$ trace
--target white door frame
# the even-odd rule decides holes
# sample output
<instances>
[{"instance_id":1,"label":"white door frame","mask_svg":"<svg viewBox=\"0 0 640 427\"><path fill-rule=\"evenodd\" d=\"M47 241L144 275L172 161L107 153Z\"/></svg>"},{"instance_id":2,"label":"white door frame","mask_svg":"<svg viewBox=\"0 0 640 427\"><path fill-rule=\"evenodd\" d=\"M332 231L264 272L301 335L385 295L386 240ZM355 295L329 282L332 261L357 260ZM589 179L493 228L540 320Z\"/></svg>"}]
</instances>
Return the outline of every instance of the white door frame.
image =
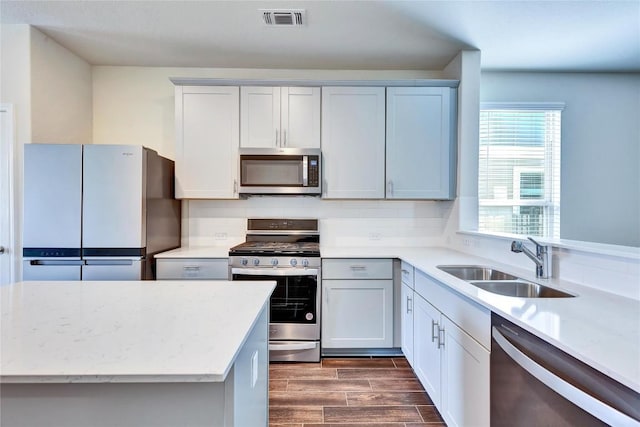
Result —
<instances>
[{"instance_id":1,"label":"white door frame","mask_svg":"<svg viewBox=\"0 0 640 427\"><path fill-rule=\"evenodd\" d=\"M6 234L0 243L5 248L5 252L0 259L0 264L2 268L2 274L0 278L0 285L13 282L18 280L19 272L18 264L19 260L19 247L16 216L16 160L18 153L16 149L15 134L15 121L13 105L2 103L0 107L1 132L0 141L0 171L3 175L3 186L0 190L0 205L3 211L0 220L0 227L6 228Z\"/></svg>"}]
</instances>

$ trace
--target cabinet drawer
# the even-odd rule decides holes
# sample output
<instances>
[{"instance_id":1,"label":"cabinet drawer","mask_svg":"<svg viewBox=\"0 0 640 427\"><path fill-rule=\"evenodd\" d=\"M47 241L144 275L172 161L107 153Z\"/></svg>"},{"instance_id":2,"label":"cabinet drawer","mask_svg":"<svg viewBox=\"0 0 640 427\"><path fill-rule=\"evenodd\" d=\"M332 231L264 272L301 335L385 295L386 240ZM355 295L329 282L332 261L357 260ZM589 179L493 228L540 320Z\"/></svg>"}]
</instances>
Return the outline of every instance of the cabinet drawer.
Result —
<instances>
[{"instance_id":1,"label":"cabinet drawer","mask_svg":"<svg viewBox=\"0 0 640 427\"><path fill-rule=\"evenodd\" d=\"M323 279L393 279L393 266L391 259L325 259L322 263L322 275Z\"/></svg>"},{"instance_id":2,"label":"cabinet drawer","mask_svg":"<svg viewBox=\"0 0 640 427\"><path fill-rule=\"evenodd\" d=\"M406 262L402 261L401 264L401 277L402 283L406 284L407 285L412 289L414 289L414 267Z\"/></svg>"},{"instance_id":3,"label":"cabinet drawer","mask_svg":"<svg viewBox=\"0 0 640 427\"><path fill-rule=\"evenodd\" d=\"M490 310L474 302L450 289L445 285L440 283L418 269L415 273L415 292L419 294L433 305L448 318L487 349L490 350L491 342L491 315Z\"/></svg>"},{"instance_id":4,"label":"cabinet drawer","mask_svg":"<svg viewBox=\"0 0 640 427\"><path fill-rule=\"evenodd\" d=\"M157 280L228 280L228 258L223 258L209 259L205 258L199 259L187 259L182 258L178 259L156 259Z\"/></svg>"}]
</instances>

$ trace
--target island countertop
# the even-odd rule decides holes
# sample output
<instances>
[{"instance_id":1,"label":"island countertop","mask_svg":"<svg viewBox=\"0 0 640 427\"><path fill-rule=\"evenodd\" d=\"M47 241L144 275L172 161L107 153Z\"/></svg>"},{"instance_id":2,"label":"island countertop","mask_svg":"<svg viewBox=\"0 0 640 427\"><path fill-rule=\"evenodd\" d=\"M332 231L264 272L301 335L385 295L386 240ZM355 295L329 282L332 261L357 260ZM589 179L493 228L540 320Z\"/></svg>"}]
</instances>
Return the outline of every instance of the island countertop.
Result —
<instances>
[{"instance_id":1,"label":"island countertop","mask_svg":"<svg viewBox=\"0 0 640 427\"><path fill-rule=\"evenodd\" d=\"M2 306L0 383L141 382L217 382L224 381L239 351L275 287L275 282L209 281L95 281L80 282L24 282L2 287L0 291Z\"/></svg>"}]
</instances>

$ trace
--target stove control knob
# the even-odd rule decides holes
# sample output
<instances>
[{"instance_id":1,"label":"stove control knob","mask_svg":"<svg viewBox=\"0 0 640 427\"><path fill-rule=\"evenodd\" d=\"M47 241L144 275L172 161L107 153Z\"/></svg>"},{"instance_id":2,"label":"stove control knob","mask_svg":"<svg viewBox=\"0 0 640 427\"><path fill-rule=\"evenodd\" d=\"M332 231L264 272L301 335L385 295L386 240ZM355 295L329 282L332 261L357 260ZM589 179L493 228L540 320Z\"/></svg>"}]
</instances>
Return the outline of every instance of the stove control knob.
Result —
<instances>
[{"instance_id":1,"label":"stove control knob","mask_svg":"<svg viewBox=\"0 0 640 427\"><path fill-rule=\"evenodd\" d=\"M246 266L248 263L248 259L246 258L241 258L240 263L242 264L240 265Z\"/></svg>"},{"instance_id":2,"label":"stove control knob","mask_svg":"<svg viewBox=\"0 0 640 427\"><path fill-rule=\"evenodd\" d=\"M297 259L293 258L290 261L290 265L295 268L298 263Z\"/></svg>"},{"instance_id":3,"label":"stove control knob","mask_svg":"<svg viewBox=\"0 0 640 427\"><path fill-rule=\"evenodd\" d=\"M254 266L258 266L260 262L261 261L257 258L253 258L252 262Z\"/></svg>"},{"instance_id":4,"label":"stove control knob","mask_svg":"<svg viewBox=\"0 0 640 427\"><path fill-rule=\"evenodd\" d=\"M303 258L302 261L302 266L304 267L308 267L309 263L309 260L305 258Z\"/></svg>"},{"instance_id":5,"label":"stove control knob","mask_svg":"<svg viewBox=\"0 0 640 427\"><path fill-rule=\"evenodd\" d=\"M276 266L278 265L278 259L276 258L272 258L271 261L271 265Z\"/></svg>"}]
</instances>

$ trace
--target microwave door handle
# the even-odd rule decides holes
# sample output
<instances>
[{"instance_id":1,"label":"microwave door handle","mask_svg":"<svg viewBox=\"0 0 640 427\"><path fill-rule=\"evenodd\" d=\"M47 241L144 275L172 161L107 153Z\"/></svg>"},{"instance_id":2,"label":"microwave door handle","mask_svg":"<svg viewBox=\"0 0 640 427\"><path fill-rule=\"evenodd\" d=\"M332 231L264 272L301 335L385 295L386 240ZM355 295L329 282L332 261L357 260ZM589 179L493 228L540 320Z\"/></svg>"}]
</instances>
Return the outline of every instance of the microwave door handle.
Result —
<instances>
[{"instance_id":1,"label":"microwave door handle","mask_svg":"<svg viewBox=\"0 0 640 427\"><path fill-rule=\"evenodd\" d=\"M308 155L307 157L306 155L302 157L302 181L303 187L307 187L308 185Z\"/></svg>"}]
</instances>

